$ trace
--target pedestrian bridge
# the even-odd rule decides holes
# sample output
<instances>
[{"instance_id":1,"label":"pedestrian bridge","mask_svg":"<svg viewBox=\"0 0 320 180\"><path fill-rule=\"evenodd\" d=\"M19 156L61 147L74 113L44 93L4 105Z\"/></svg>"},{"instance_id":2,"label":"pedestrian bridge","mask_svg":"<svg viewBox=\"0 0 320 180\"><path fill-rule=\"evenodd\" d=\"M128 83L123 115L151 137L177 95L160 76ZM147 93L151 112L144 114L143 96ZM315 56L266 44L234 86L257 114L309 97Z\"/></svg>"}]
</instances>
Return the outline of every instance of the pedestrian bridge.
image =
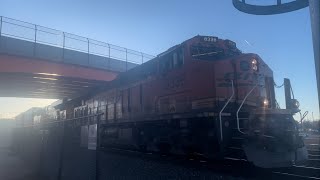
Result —
<instances>
[{"instance_id":1,"label":"pedestrian bridge","mask_svg":"<svg viewBox=\"0 0 320 180\"><path fill-rule=\"evenodd\" d=\"M89 91L97 86L115 79L119 73L126 71L146 61L150 60L153 56L143 53L125 48L83 37L37 25L5 17L0 17L0 97L17 97L50 98L58 99L67 98L72 98Z\"/></svg>"}]
</instances>

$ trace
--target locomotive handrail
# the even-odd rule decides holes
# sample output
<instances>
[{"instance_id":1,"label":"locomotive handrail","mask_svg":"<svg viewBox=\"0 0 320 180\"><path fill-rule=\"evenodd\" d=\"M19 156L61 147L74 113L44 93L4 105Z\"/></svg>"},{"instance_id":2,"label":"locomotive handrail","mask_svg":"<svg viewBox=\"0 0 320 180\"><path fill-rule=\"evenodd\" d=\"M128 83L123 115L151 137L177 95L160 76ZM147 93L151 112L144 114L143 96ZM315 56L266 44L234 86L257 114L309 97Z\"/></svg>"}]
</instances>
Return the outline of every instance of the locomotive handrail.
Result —
<instances>
[{"instance_id":1,"label":"locomotive handrail","mask_svg":"<svg viewBox=\"0 0 320 180\"><path fill-rule=\"evenodd\" d=\"M129 62L138 65L139 65L151 59L155 58L155 56L134 50L128 49L120 46L114 45L100 41L69 33L46 27L10 18L2 16L0 16L0 39L7 38L11 38L19 40L23 40L34 43L33 48L33 52L32 56L37 56L35 53L39 45L49 45L58 48L62 48L62 57L59 57L62 62L67 62L64 56L64 50L72 50L78 52L86 53L88 57L88 64L89 66L91 61L89 57L91 55L96 55L107 58L112 58L112 59L126 62L127 67ZM110 59L107 59L106 63L110 63ZM24 33L26 28L29 33ZM99 68L105 68L104 66ZM106 68L111 68L110 66ZM14 28L14 31L11 29ZM128 67L125 68L128 70Z\"/></svg>"},{"instance_id":2,"label":"locomotive handrail","mask_svg":"<svg viewBox=\"0 0 320 180\"><path fill-rule=\"evenodd\" d=\"M237 121L237 128L240 133L245 134L245 133L240 130L239 116L239 112L242 107L244 103L248 97L257 86L259 84L257 83L248 93L243 100L237 111L236 115Z\"/></svg>"},{"instance_id":3,"label":"locomotive handrail","mask_svg":"<svg viewBox=\"0 0 320 180\"><path fill-rule=\"evenodd\" d=\"M223 141L223 137L222 126L222 113L226 107L229 103L232 98L233 98L234 94L234 90L233 81L231 80L232 91L232 95L230 96L228 100L223 107L219 113L220 130L220 137L221 141Z\"/></svg>"},{"instance_id":4,"label":"locomotive handrail","mask_svg":"<svg viewBox=\"0 0 320 180\"><path fill-rule=\"evenodd\" d=\"M25 126L15 127L18 128L34 127L37 126L46 125L56 123L62 123L60 122L64 123L64 122L77 120L79 119L92 117L99 116L105 113L101 112L100 113L88 115L74 118L67 119L61 120L56 120L49 122L39 123L31 125Z\"/></svg>"}]
</instances>

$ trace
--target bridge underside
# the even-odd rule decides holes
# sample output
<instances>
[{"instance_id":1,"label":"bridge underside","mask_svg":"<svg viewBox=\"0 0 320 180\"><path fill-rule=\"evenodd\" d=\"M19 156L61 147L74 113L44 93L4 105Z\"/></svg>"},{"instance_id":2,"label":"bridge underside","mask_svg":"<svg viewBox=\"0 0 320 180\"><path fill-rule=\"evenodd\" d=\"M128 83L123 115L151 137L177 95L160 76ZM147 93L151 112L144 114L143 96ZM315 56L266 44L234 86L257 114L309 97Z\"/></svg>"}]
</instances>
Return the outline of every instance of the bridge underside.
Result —
<instances>
[{"instance_id":1,"label":"bridge underside","mask_svg":"<svg viewBox=\"0 0 320 180\"><path fill-rule=\"evenodd\" d=\"M51 76L40 74L14 73L0 73L0 97L14 97L37 98L54 99L73 98L88 92L96 87L108 83L103 81L87 80L83 79L75 78Z\"/></svg>"},{"instance_id":2,"label":"bridge underside","mask_svg":"<svg viewBox=\"0 0 320 180\"><path fill-rule=\"evenodd\" d=\"M23 22L7 18L1 17L0 30L0 97L21 97L62 99L63 98L74 98L92 90L115 79L119 73L124 72L135 67L144 61L154 57L142 53L117 46L85 38L78 36Z\"/></svg>"},{"instance_id":3,"label":"bridge underside","mask_svg":"<svg viewBox=\"0 0 320 180\"><path fill-rule=\"evenodd\" d=\"M115 79L118 73L110 71L92 68L88 68L76 65L58 63L14 56L4 55L0 55L0 97L19 97L42 98L53 99L74 98L82 94L90 91Z\"/></svg>"}]
</instances>

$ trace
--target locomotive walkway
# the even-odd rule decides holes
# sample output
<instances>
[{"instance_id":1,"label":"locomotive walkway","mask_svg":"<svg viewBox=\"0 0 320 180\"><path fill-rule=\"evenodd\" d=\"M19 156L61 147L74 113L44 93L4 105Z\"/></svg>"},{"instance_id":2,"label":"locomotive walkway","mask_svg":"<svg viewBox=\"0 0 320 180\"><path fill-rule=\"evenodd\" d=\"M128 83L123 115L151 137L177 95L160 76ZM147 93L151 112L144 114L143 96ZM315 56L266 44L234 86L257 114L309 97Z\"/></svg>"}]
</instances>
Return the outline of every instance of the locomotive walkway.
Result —
<instances>
[{"instance_id":1,"label":"locomotive walkway","mask_svg":"<svg viewBox=\"0 0 320 180\"><path fill-rule=\"evenodd\" d=\"M61 99L66 97L70 98L74 97L78 94L89 91L89 89L94 87L98 84L105 83L116 78L117 74L128 70L154 57L153 56L125 48L102 42L79 36L29 23L5 17L0 17L0 96L5 97L25 97L48 98L54 98Z\"/></svg>"}]
</instances>

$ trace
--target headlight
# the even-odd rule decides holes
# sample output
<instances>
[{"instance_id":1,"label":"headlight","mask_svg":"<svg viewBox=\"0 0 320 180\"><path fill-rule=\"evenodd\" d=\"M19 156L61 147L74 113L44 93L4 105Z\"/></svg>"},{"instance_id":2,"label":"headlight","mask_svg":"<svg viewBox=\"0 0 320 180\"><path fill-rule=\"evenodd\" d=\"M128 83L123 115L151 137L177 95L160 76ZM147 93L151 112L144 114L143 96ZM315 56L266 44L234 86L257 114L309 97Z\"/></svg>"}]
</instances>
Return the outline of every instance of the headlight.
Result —
<instances>
[{"instance_id":1,"label":"headlight","mask_svg":"<svg viewBox=\"0 0 320 180\"><path fill-rule=\"evenodd\" d=\"M268 99L265 98L263 101L263 105L264 107L268 107L269 106L269 102Z\"/></svg>"},{"instance_id":2,"label":"headlight","mask_svg":"<svg viewBox=\"0 0 320 180\"><path fill-rule=\"evenodd\" d=\"M298 100L294 99L292 99L292 100L291 104L292 102L292 107L297 108L299 108L300 104Z\"/></svg>"},{"instance_id":3,"label":"headlight","mask_svg":"<svg viewBox=\"0 0 320 180\"><path fill-rule=\"evenodd\" d=\"M254 71L257 71L258 69L257 65L253 65L252 68Z\"/></svg>"},{"instance_id":4,"label":"headlight","mask_svg":"<svg viewBox=\"0 0 320 180\"><path fill-rule=\"evenodd\" d=\"M259 98L259 102L258 100L259 105L263 108L268 108L269 106L269 100L266 98Z\"/></svg>"},{"instance_id":5,"label":"headlight","mask_svg":"<svg viewBox=\"0 0 320 180\"><path fill-rule=\"evenodd\" d=\"M257 64L257 60L256 59L252 59L252 64Z\"/></svg>"},{"instance_id":6,"label":"headlight","mask_svg":"<svg viewBox=\"0 0 320 180\"><path fill-rule=\"evenodd\" d=\"M255 59L253 59L251 60L252 68L254 71L258 71L258 61Z\"/></svg>"}]
</instances>

